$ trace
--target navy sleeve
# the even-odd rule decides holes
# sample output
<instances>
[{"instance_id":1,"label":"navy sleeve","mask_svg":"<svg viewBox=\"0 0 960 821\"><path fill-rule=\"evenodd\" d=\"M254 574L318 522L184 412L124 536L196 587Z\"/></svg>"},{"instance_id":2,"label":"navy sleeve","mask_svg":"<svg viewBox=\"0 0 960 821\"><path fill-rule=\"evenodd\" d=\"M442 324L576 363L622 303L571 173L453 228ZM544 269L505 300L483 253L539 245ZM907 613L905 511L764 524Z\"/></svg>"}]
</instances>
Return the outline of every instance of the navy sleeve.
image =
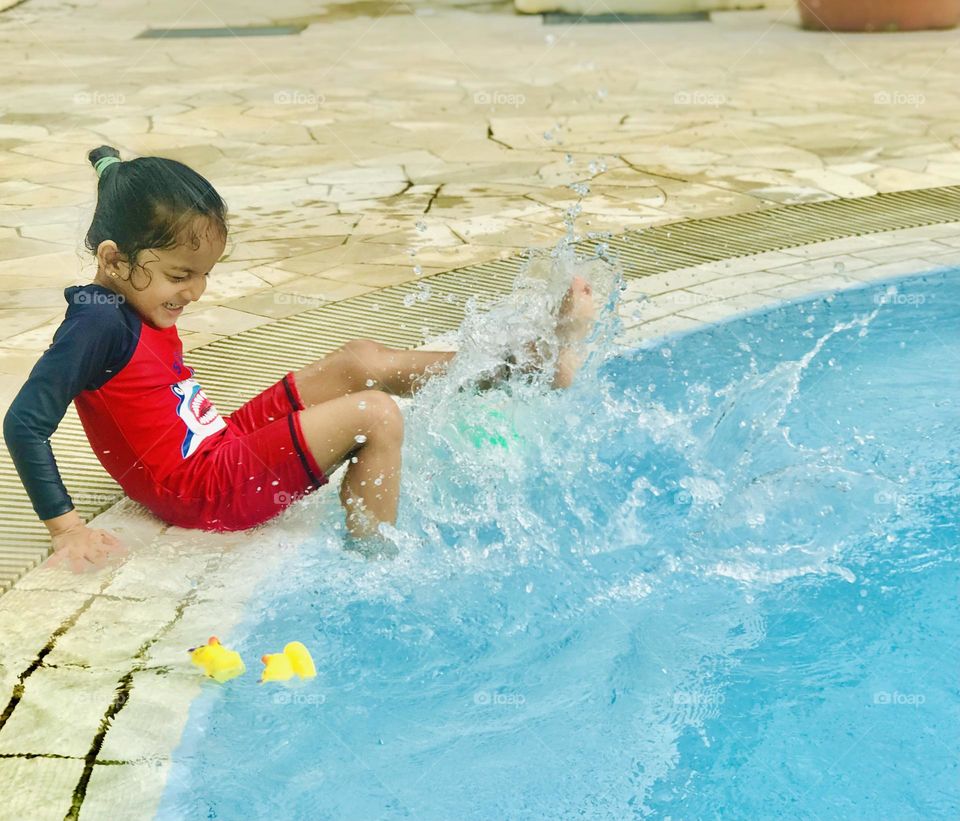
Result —
<instances>
[{"instance_id":1,"label":"navy sleeve","mask_svg":"<svg viewBox=\"0 0 960 821\"><path fill-rule=\"evenodd\" d=\"M59 474L49 439L59 425L74 397L85 389L98 389L131 359L139 336L139 326L134 326L128 313L114 304L92 304L79 311L71 309L57 331L50 347L44 352L11 405L4 419L3 430L5 443L39 519L46 520L68 513L74 507Z\"/></svg>"}]
</instances>

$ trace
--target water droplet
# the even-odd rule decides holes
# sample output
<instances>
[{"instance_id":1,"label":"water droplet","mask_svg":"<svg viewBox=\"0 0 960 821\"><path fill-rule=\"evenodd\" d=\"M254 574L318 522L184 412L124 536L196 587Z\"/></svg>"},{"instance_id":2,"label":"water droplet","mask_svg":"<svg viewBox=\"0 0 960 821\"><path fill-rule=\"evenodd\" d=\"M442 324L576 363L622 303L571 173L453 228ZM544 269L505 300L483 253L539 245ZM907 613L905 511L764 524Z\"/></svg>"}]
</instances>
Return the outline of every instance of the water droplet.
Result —
<instances>
[{"instance_id":1,"label":"water droplet","mask_svg":"<svg viewBox=\"0 0 960 821\"><path fill-rule=\"evenodd\" d=\"M553 135L551 131L547 130L543 134L544 139L549 141L553 139Z\"/></svg>"},{"instance_id":2,"label":"water droplet","mask_svg":"<svg viewBox=\"0 0 960 821\"><path fill-rule=\"evenodd\" d=\"M366 387L372 387L375 385L375 381L371 379L367 379L365 383Z\"/></svg>"},{"instance_id":3,"label":"water droplet","mask_svg":"<svg viewBox=\"0 0 960 821\"><path fill-rule=\"evenodd\" d=\"M422 266L418 265L414 266L413 271L416 275L418 275L422 274Z\"/></svg>"},{"instance_id":4,"label":"water droplet","mask_svg":"<svg viewBox=\"0 0 960 821\"><path fill-rule=\"evenodd\" d=\"M564 155L564 159L567 164L573 164L573 158L571 154L567 153Z\"/></svg>"},{"instance_id":5,"label":"water droplet","mask_svg":"<svg viewBox=\"0 0 960 821\"><path fill-rule=\"evenodd\" d=\"M845 263L838 261L834 264L833 268L836 273L841 273L845 271Z\"/></svg>"},{"instance_id":6,"label":"water droplet","mask_svg":"<svg viewBox=\"0 0 960 821\"><path fill-rule=\"evenodd\" d=\"M367 441L367 437L363 434L359 434L354 437L354 438L357 443L362 444L366 442Z\"/></svg>"},{"instance_id":7,"label":"water droplet","mask_svg":"<svg viewBox=\"0 0 960 821\"><path fill-rule=\"evenodd\" d=\"M354 464L358 463L358 457L354 456L355 457L351 457L350 461Z\"/></svg>"},{"instance_id":8,"label":"water droplet","mask_svg":"<svg viewBox=\"0 0 960 821\"><path fill-rule=\"evenodd\" d=\"M416 230L422 233L427 230L427 225L423 220L418 220L415 224Z\"/></svg>"},{"instance_id":9,"label":"water droplet","mask_svg":"<svg viewBox=\"0 0 960 821\"><path fill-rule=\"evenodd\" d=\"M378 476L374 481L374 485L378 486L382 485L382 476Z\"/></svg>"},{"instance_id":10,"label":"water droplet","mask_svg":"<svg viewBox=\"0 0 960 821\"><path fill-rule=\"evenodd\" d=\"M608 92L605 88L601 88L597 90L596 95L599 101L604 101L607 97Z\"/></svg>"},{"instance_id":11,"label":"water droplet","mask_svg":"<svg viewBox=\"0 0 960 821\"><path fill-rule=\"evenodd\" d=\"M361 410L365 410L367 406L365 401L361 400L358 404L358 408Z\"/></svg>"}]
</instances>

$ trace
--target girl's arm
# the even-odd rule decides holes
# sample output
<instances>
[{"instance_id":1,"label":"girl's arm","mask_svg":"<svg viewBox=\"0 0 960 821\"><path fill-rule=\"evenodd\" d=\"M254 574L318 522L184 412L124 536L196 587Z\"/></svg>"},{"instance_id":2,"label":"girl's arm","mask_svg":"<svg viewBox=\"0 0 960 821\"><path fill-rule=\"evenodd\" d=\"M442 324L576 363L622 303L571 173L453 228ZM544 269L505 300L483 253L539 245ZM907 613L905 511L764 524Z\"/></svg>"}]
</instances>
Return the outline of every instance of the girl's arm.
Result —
<instances>
[{"instance_id":1,"label":"girl's arm","mask_svg":"<svg viewBox=\"0 0 960 821\"><path fill-rule=\"evenodd\" d=\"M84 526L85 522L74 509L69 512L51 519L44 520L44 523L52 536L56 536L62 533Z\"/></svg>"},{"instance_id":2,"label":"girl's arm","mask_svg":"<svg viewBox=\"0 0 960 821\"><path fill-rule=\"evenodd\" d=\"M82 543L80 552L85 553L94 532L86 529L61 479L49 440L61 421L74 397L85 389L102 386L129 358L136 346L137 334L118 306L86 301L68 307L67 317L56 332L53 342L37 363L7 412L3 424L5 442L38 517L44 521L51 533L55 549L65 542L75 546L79 538Z\"/></svg>"},{"instance_id":3,"label":"girl's arm","mask_svg":"<svg viewBox=\"0 0 960 821\"><path fill-rule=\"evenodd\" d=\"M103 530L89 528L75 510L54 519L45 521L51 536L54 554L48 565L53 566L68 563L73 572L79 572L100 567L112 556L126 554L126 547L112 534Z\"/></svg>"}]
</instances>

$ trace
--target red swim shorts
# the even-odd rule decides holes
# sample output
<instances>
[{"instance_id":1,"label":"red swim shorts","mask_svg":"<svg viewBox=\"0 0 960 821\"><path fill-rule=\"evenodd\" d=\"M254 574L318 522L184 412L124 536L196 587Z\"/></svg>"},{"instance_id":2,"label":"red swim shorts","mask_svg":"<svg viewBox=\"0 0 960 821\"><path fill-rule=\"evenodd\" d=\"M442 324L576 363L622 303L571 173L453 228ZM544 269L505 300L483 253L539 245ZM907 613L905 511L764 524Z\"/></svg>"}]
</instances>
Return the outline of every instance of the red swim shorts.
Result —
<instances>
[{"instance_id":1,"label":"red swim shorts","mask_svg":"<svg viewBox=\"0 0 960 821\"><path fill-rule=\"evenodd\" d=\"M281 380L252 399L226 418L227 428L210 446L201 449L167 477L157 489L157 498L149 500L147 506L163 520L180 527L219 531L245 530L273 518L293 502L329 481L306 445L300 423L300 412L305 408L290 372Z\"/></svg>"}]
</instances>

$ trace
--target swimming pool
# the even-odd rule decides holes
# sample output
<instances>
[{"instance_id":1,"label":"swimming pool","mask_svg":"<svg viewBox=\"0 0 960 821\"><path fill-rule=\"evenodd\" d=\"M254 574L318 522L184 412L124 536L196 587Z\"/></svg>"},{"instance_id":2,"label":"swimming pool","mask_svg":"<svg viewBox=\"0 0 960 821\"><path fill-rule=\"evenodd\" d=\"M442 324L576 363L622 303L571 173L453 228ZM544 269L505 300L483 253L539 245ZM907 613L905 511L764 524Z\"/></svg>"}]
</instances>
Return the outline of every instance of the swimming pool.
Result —
<instances>
[{"instance_id":1,"label":"swimming pool","mask_svg":"<svg viewBox=\"0 0 960 821\"><path fill-rule=\"evenodd\" d=\"M959 812L955 593L957 588L960 277L945 271L793 303L608 357L567 393L535 396L522 389L473 397L431 385L408 413L399 555L394 561L367 562L340 549L341 530L325 525L256 600L230 642L249 660L299 638L314 651L319 677L300 688L258 686L253 675L208 688L193 706L159 813L160 818L444 819L641 818L950 818ZM308 502L293 514L334 522L336 501Z\"/></svg>"}]
</instances>

